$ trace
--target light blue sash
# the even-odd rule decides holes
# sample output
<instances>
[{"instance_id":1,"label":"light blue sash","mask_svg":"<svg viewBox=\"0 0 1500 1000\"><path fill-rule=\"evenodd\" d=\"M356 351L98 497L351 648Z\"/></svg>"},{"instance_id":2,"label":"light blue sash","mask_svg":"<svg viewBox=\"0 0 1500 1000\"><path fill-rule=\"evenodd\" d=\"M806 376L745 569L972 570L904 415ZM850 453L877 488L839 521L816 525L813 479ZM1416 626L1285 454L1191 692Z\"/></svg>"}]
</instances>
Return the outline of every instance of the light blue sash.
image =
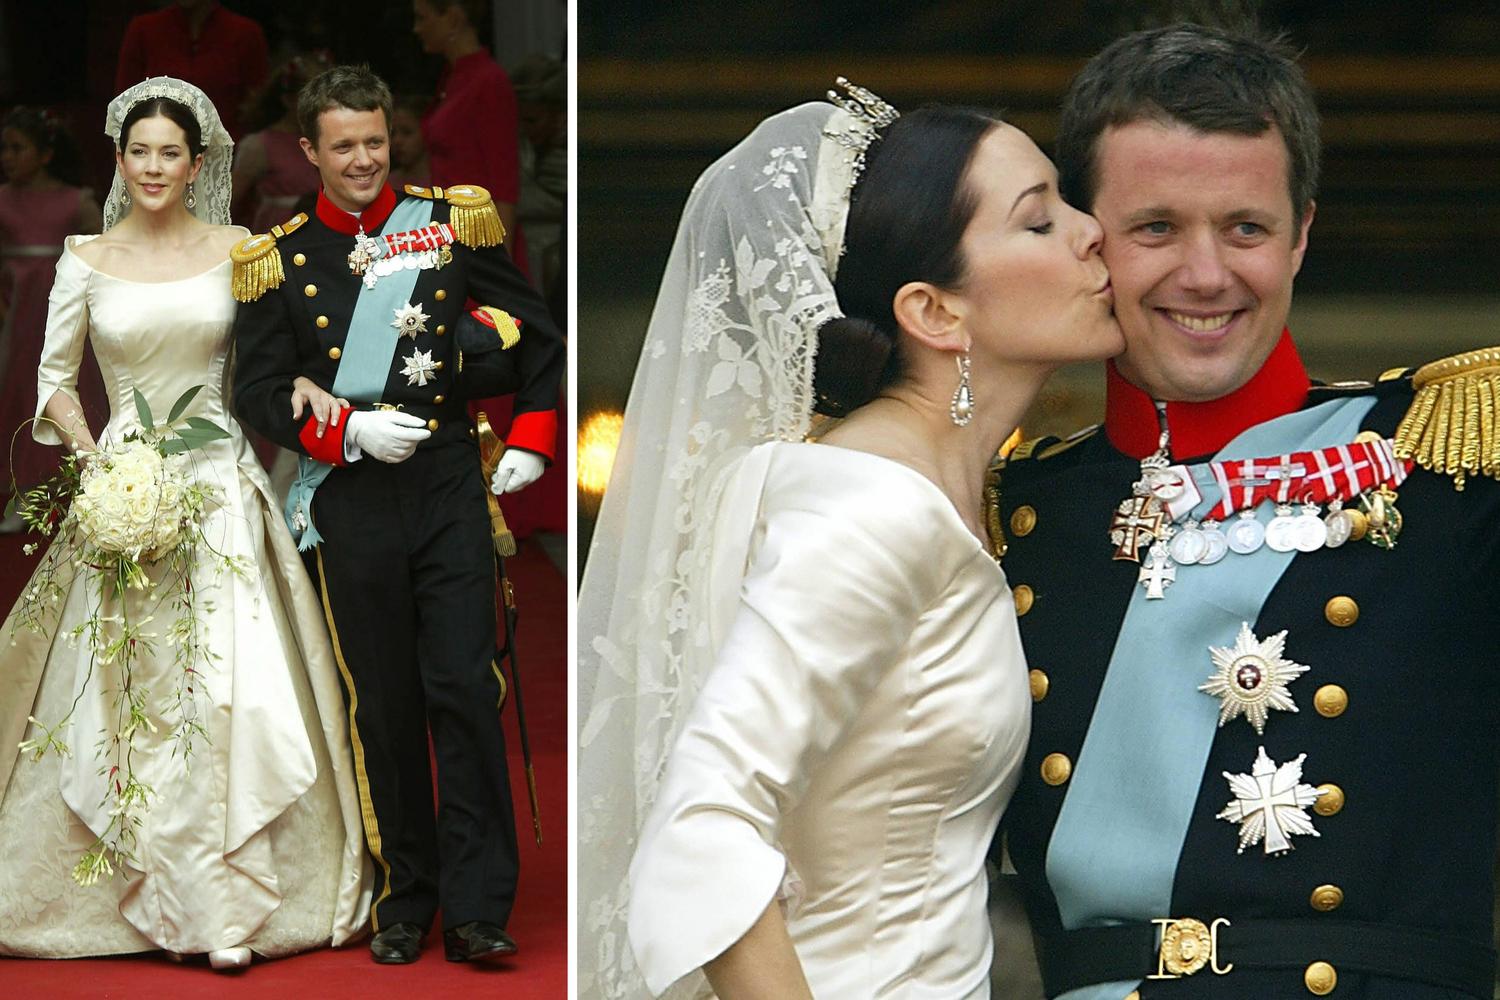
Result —
<instances>
[{"instance_id":1,"label":"light blue sash","mask_svg":"<svg viewBox=\"0 0 1500 1000\"><path fill-rule=\"evenodd\" d=\"M1177 865L1218 723L1219 701L1197 690L1210 673L1209 646L1232 646L1242 622L1255 623L1266 598L1296 554L1263 548L1249 555L1230 554L1214 567L1183 567L1163 600L1147 600L1141 586L1134 590L1048 850L1046 872L1065 929L1109 925L1172 916L1171 901ZM1257 458L1351 442L1374 401L1370 396L1332 401L1251 427L1224 447L1214 460ZM1061 1000L1119 1000L1139 984L1129 981L1091 986L1068 992ZM1203 499L1192 515L1201 518L1219 501L1219 490L1206 463L1190 467ZM1272 515L1272 505L1263 503L1257 518L1265 523Z\"/></svg>"},{"instance_id":2,"label":"light blue sash","mask_svg":"<svg viewBox=\"0 0 1500 1000\"><path fill-rule=\"evenodd\" d=\"M366 286L359 291L332 388L333 394L356 403L380 403L400 335L392 323L397 309L407 304L421 270L402 269L380 279L373 288ZM334 466L301 454L297 474L287 497L283 512L299 551L305 551L323 542L312 521L312 498ZM430 223L432 203L421 197L400 201L377 234L404 232ZM299 528L295 514L301 510L304 526Z\"/></svg>"}]
</instances>

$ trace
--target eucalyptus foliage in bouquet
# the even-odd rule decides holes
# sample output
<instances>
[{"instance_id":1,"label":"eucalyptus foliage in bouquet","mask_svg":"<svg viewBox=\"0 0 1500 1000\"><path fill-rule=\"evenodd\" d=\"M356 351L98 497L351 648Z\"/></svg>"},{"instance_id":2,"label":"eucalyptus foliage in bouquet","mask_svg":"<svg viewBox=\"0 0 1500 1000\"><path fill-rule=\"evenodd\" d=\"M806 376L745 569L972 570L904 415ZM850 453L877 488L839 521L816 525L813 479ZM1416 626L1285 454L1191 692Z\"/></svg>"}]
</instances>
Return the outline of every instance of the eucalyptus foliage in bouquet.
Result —
<instances>
[{"instance_id":1,"label":"eucalyptus foliage in bouquet","mask_svg":"<svg viewBox=\"0 0 1500 1000\"><path fill-rule=\"evenodd\" d=\"M89 886L132 855L141 818L155 792L137 777L133 764L139 738L165 730L188 767L196 739L208 739L198 712L203 667L218 658L205 645L201 615L211 610L198 596L193 580L207 573L245 573L244 562L219 552L202 532L206 515L222 501L213 487L196 479L192 452L229 434L208 419L183 414L202 386L194 386L177 399L164 423L157 426L146 398L135 389L134 400L141 428L94 452L65 458L56 474L41 485L18 493L12 482L12 505L30 530L55 539L22 596L11 627L46 634L55 624L67 591L59 572L70 567L84 572L90 581L87 616L63 635L74 647L82 642L89 655L87 673L66 714L58 720L29 719L33 735L18 747L37 761L50 752L69 757L73 750L64 739L78 704L97 673L110 701L113 725L99 734L94 753L100 764L102 806L109 806L110 823L73 869L73 879ZM164 648L170 651L172 692L155 699L135 675L143 658ZM167 625L152 627L163 616ZM24 546L29 555L39 546Z\"/></svg>"}]
</instances>

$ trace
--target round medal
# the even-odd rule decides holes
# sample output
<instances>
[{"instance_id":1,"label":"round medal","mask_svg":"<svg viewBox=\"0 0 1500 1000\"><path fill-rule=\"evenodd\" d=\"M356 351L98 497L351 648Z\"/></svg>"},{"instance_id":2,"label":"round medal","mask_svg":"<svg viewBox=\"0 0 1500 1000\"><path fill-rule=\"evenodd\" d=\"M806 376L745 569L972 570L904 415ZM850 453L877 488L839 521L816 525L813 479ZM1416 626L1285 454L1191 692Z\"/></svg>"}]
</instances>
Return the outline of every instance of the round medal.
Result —
<instances>
[{"instance_id":1,"label":"round medal","mask_svg":"<svg viewBox=\"0 0 1500 1000\"><path fill-rule=\"evenodd\" d=\"M1353 528L1348 512L1339 509L1331 511L1324 520L1326 534L1325 545L1330 548L1337 548L1350 540Z\"/></svg>"},{"instance_id":2,"label":"round medal","mask_svg":"<svg viewBox=\"0 0 1500 1000\"><path fill-rule=\"evenodd\" d=\"M1278 505L1274 516L1264 529L1265 545L1278 552L1288 552L1295 549L1294 530L1294 520L1289 506Z\"/></svg>"},{"instance_id":3,"label":"round medal","mask_svg":"<svg viewBox=\"0 0 1500 1000\"><path fill-rule=\"evenodd\" d=\"M1202 532L1205 544L1205 551L1198 561L1198 565L1212 565L1223 559L1228 551L1228 543L1217 522L1210 521L1203 525Z\"/></svg>"},{"instance_id":4,"label":"round medal","mask_svg":"<svg viewBox=\"0 0 1500 1000\"><path fill-rule=\"evenodd\" d=\"M1295 548L1300 552L1306 553L1314 551L1324 546L1328 538L1328 529L1323 520L1318 517L1314 506L1310 511L1306 509L1293 520L1292 535Z\"/></svg>"},{"instance_id":5,"label":"round medal","mask_svg":"<svg viewBox=\"0 0 1500 1000\"><path fill-rule=\"evenodd\" d=\"M1247 510L1226 530L1226 541L1229 549L1239 554L1249 554L1258 550L1266 540L1266 529L1254 516L1254 512Z\"/></svg>"},{"instance_id":6,"label":"round medal","mask_svg":"<svg viewBox=\"0 0 1500 1000\"><path fill-rule=\"evenodd\" d=\"M1172 560L1181 565L1192 565L1200 562L1207 551L1208 545L1203 532L1195 522L1190 522L1173 537L1169 545L1169 550Z\"/></svg>"}]
</instances>

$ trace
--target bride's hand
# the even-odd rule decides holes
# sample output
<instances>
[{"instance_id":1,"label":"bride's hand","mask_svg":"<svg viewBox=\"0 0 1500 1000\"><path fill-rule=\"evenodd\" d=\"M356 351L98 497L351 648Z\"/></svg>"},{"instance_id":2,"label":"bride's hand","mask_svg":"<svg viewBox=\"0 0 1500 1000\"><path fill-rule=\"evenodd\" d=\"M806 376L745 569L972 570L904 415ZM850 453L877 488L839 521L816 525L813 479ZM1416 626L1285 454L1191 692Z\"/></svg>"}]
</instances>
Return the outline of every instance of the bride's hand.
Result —
<instances>
[{"instance_id":1,"label":"bride's hand","mask_svg":"<svg viewBox=\"0 0 1500 1000\"><path fill-rule=\"evenodd\" d=\"M347 400L334 396L304 376L297 376L293 382L294 389L291 398L293 419L299 419L306 404L318 421L316 436L322 439L326 428L330 423L337 428L343 410L348 408L350 404Z\"/></svg>"}]
</instances>

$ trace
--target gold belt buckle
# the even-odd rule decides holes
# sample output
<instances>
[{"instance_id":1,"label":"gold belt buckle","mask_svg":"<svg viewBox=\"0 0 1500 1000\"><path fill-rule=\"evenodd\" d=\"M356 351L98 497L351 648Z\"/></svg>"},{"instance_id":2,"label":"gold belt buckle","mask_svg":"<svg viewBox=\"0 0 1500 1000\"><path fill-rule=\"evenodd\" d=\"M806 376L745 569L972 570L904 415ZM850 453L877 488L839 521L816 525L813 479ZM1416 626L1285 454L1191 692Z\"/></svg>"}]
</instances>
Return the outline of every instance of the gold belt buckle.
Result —
<instances>
[{"instance_id":1,"label":"gold belt buckle","mask_svg":"<svg viewBox=\"0 0 1500 1000\"><path fill-rule=\"evenodd\" d=\"M1220 967L1217 950L1219 928L1232 925L1228 918L1215 918L1208 926L1194 918L1155 918L1152 922L1161 928L1157 973L1146 976L1148 980L1176 979L1197 973L1206 966L1216 975L1228 974L1234 968L1233 963Z\"/></svg>"}]
</instances>

